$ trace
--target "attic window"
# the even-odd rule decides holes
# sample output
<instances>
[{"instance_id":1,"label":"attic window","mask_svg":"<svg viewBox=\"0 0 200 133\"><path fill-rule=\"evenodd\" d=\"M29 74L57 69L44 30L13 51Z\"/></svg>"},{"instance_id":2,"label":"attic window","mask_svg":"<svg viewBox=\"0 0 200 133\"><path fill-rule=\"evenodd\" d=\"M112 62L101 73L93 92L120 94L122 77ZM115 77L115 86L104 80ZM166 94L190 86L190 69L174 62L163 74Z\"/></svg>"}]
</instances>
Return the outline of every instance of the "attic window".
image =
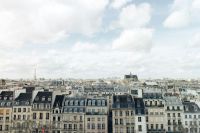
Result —
<instances>
[{"instance_id":1,"label":"attic window","mask_svg":"<svg viewBox=\"0 0 200 133\"><path fill-rule=\"evenodd\" d=\"M51 97L50 98L49 96L48 101L51 101Z\"/></svg>"},{"instance_id":2,"label":"attic window","mask_svg":"<svg viewBox=\"0 0 200 133\"><path fill-rule=\"evenodd\" d=\"M76 106L78 106L78 100L76 100L75 103Z\"/></svg>"},{"instance_id":3,"label":"attic window","mask_svg":"<svg viewBox=\"0 0 200 133\"><path fill-rule=\"evenodd\" d=\"M35 99L35 101L39 101L39 97L37 96Z\"/></svg>"},{"instance_id":4,"label":"attic window","mask_svg":"<svg viewBox=\"0 0 200 133\"><path fill-rule=\"evenodd\" d=\"M91 100L89 100L88 103L89 106L91 106Z\"/></svg>"},{"instance_id":5,"label":"attic window","mask_svg":"<svg viewBox=\"0 0 200 133\"><path fill-rule=\"evenodd\" d=\"M102 106L105 106L105 100L102 100Z\"/></svg>"},{"instance_id":6,"label":"attic window","mask_svg":"<svg viewBox=\"0 0 200 133\"><path fill-rule=\"evenodd\" d=\"M42 101L45 101L45 97L42 97Z\"/></svg>"},{"instance_id":7,"label":"attic window","mask_svg":"<svg viewBox=\"0 0 200 133\"><path fill-rule=\"evenodd\" d=\"M71 100L70 103L71 107L73 104L73 100Z\"/></svg>"},{"instance_id":8,"label":"attic window","mask_svg":"<svg viewBox=\"0 0 200 133\"><path fill-rule=\"evenodd\" d=\"M92 106L95 106L95 100L92 100Z\"/></svg>"},{"instance_id":9,"label":"attic window","mask_svg":"<svg viewBox=\"0 0 200 133\"><path fill-rule=\"evenodd\" d=\"M83 106L84 104L84 100L81 100L80 105Z\"/></svg>"}]
</instances>

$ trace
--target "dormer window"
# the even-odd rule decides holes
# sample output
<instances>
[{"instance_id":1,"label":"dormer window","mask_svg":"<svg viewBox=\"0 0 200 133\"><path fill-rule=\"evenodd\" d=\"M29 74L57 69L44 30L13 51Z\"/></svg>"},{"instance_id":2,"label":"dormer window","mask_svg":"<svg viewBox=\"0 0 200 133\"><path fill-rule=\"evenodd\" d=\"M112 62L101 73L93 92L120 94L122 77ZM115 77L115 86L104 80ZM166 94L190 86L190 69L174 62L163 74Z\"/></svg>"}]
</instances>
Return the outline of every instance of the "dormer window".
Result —
<instances>
[{"instance_id":1,"label":"dormer window","mask_svg":"<svg viewBox=\"0 0 200 133\"><path fill-rule=\"evenodd\" d=\"M11 102L7 102L7 106L10 106L11 104Z\"/></svg>"},{"instance_id":2,"label":"dormer window","mask_svg":"<svg viewBox=\"0 0 200 133\"><path fill-rule=\"evenodd\" d=\"M73 100L71 100L70 103L71 106L73 106Z\"/></svg>"},{"instance_id":3,"label":"dormer window","mask_svg":"<svg viewBox=\"0 0 200 133\"><path fill-rule=\"evenodd\" d=\"M95 100L92 100L92 106L95 106Z\"/></svg>"},{"instance_id":4,"label":"dormer window","mask_svg":"<svg viewBox=\"0 0 200 133\"><path fill-rule=\"evenodd\" d=\"M78 100L76 100L75 103L76 106L78 106Z\"/></svg>"},{"instance_id":5,"label":"dormer window","mask_svg":"<svg viewBox=\"0 0 200 133\"><path fill-rule=\"evenodd\" d=\"M101 106L101 100L98 100L97 103L98 106Z\"/></svg>"},{"instance_id":6,"label":"dormer window","mask_svg":"<svg viewBox=\"0 0 200 133\"><path fill-rule=\"evenodd\" d=\"M42 97L42 101L45 101L45 97Z\"/></svg>"},{"instance_id":7,"label":"dormer window","mask_svg":"<svg viewBox=\"0 0 200 133\"><path fill-rule=\"evenodd\" d=\"M14 104L19 105L19 102L18 101Z\"/></svg>"},{"instance_id":8,"label":"dormer window","mask_svg":"<svg viewBox=\"0 0 200 133\"><path fill-rule=\"evenodd\" d=\"M105 106L105 100L102 100L102 106Z\"/></svg>"},{"instance_id":9,"label":"dormer window","mask_svg":"<svg viewBox=\"0 0 200 133\"><path fill-rule=\"evenodd\" d=\"M91 106L91 100L89 100L88 103L89 106Z\"/></svg>"},{"instance_id":10,"label":"dormer window","mask_svg":"<svg viewBox=\"0 0 200 133\"><path fill-rule=\"evenodd\" d=\"M80 105L83 106L84 104L84 100L81 100Z\"/></svg>"},{"instance_id":11,"label":"dormer window","mask_svg":"<svg viewBox=\"0 0 200 133\"><path fill-rule=\"evenodd\" d=\"M48 99L49 103L51 101L51 97L49 97Z\"/></svg>"},{"instance_id":12,"label":"dormer window","mask_svg":"<svg viewBox=\"0 0 200 133\"><path fill-rule=\"evenodd\" d=\"M39 101L39 97L37 96L35 99L35 101Z\"/></svg>"}]
</instances>

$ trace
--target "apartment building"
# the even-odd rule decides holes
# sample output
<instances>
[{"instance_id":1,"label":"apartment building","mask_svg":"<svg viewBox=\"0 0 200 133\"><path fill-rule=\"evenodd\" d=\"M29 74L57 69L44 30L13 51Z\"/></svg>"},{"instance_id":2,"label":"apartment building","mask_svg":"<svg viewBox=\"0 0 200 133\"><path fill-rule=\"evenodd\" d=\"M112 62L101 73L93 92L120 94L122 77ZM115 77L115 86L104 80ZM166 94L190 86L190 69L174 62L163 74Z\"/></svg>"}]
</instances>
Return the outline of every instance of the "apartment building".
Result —
<instances>
[{"instance_id":1,"label":"apartment building","mask_svg":"<svg viewBox=\"0 0 200 133\"><path fill-rule=\"evenodd\" d=\"M161 133L165 133L165 129L167 125L166 126L165 114L165 110L164 106L165 102L161 93L144 93L143 95L143 99L145 104L146 112L146 116L147 132L150 133L157 133L157 132Z\"/></svg>"},{"instance_id":2,"label":"apartment building","mask_svg":"<svg viewBox=\"0 0 200 133\"><path fill-rule=\"evenodd\" d=\"M85 118L85 108L86 100L85 98L75 97L69 97L65 96L63 106L63 128L62 133L84 133L85 131L85 126L84 122Z\"/></svg>"},{"instance_id":3,"label":"apartment building","mask_svg":"<svg viewBox=\"0 0 200 133\"><path fill-rule=\"evenodd\" d=\"M136 129L135 128L135 105L134 100L131 95L115 95L113 96L112 113L112 132L115 133L135 133Z\"/></svg>"},{"instance_id":4,"label":"apartment building","mask_svg":"<svg viewBox=\"0 0 200 133\"><path fill-rule=\"evenodd\" d=\"M183 101L184 111L183 121L184 129L185 129L184 132L187 133L199 133L200 131L200 109L197 104L193 102L185 101L184 103Z\"/></svg>"},{"instance_id":5,"label":"apartment building","mask_svg":"<svg viewBox=\"0 0 200 133\"><path fill-rule=\"evenodd\" d=\"M85 123L85 128L87 133L107 133L108 131L108 111L109 113L108 106L108 100L105 98L87 98L86 102L86 106Z\"/></svg>"},{"instance_id":6,"label":"apartment building","mask_svg":"<svg viewBox=\"0 0 200 133\"><path fill-rule=\"evenodd\" d=\"M167 125L167 132L171 132L182 133L184 129L183 124L183 113L184 111L182 102L178 97L172 96L167 96L166 98L165 96L166 104L165 109L165 113Z\"/></svg>"},{"instance_id":7,"label":"apartment building","mask_svg":"<svg viewBox=\"0 0 200 133\"><path fill-rule=\"evenodd\" d=\"M13 133L22 132L31 132L32 124L32 103L31 98L32 100L32 94L30 93L20 93L18 97L14 100L12 112L12 131Z\"/></svg>"},{"instance_id":8,"label":"apartment building","mask_svg":"<svg viewBox=\"0 0 200 133\"><path fill-rule=\"evenodd\" d=\"M14 95L13 97L13 91L2 91L0 95L0 133L8 133L12 130L11 125L12 111L13 99Z\"/></svg>"},{"instance_id":9,"label":"apartment building","mask_svg":"<svg viewBox=\"0 0 200 133\"><path fill-rule=\"evenodd\" d=\"M35 97L33 102L32 109L33 128L33 132L35 133L39 132L43 132L47 133L51 131L52 127L51 122L51 118L52 102L52 92L48 92L44 91L45 92L38 92Z\"/></svg>"},{"instance_id":10,"label":"apartment building","mask_svg":"<svg viewBox=\"0 0 200 133\"><path fill-rule=\"evenodd\" d=\"M52 123L52 132L55 133L61 133L63 128L62 125L63 127L63 117L62 119L63 115L63 105L62 107L64 99L64 95L56 95L55 100L53 104L52 115L51 119Z\"/></svg>"}]
</instances>

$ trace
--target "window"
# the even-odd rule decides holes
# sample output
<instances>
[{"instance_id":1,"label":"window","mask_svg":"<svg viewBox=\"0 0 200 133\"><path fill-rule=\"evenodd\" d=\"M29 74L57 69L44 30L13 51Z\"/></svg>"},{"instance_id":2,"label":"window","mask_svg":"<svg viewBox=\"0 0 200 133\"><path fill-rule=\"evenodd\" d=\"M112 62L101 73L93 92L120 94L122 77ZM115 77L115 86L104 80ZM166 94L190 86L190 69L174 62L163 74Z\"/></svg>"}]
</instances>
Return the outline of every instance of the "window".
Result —
<instances>
[{"instance_id":1,"label":"window","mask_svg":"<svg viewBox=\"0 0 200 133\"><path fill-rule=\"evenodd\" d=\"M5 128L6 131L10 130L9 129L9 125L6 125Z\"/></svg>"},{"instance_id":2,"label":"window","mask_svg":"<svg viewBox=\"0 0 200 133\"><path fill-rule=\"evenodd\" d=\"M46 119L49 119L49 113L46 113Z\"/></svg>"},{"instance_id":3,"label":"window","mask_svg":"<svg viewBox=\"0 0 200 133\"><path fill-rule=\"evenodd\" d=\"M120 125L123 125L123 119L120 119Z\"/></svg>"},{"instance_id":4,"label":"window","mask_svg":"<svg viewBox=\"0 0 200 133\"><path fill-rule=\"evenodd\" d=\"M138 122L141 122L141 117L138 117Z\"/></svg>"},{"instance_id":5,"label":"window","mask_svg":"<svg viewBox=\"0 0 200 133\"><path fill-rule=\"evenodd\" d=\"M18 112L21 112L21 108L18 108Z\"/></svg>"},{"instance_id":6,"label":"window","mask_svg":"<svg viewBox=\"0 0 200 133\"><path fill-rule=\"evenodd\" d=\"M155 106L157 106L157 101L155 101Z\"/></svg>"},{"instance_id":7,"label":"window","mask_svg":"<svg viewBox=\"0 0 200 133\"><path fill-rule=\"evenodd\" d=\"M96 124L92 123L92 129L95 129L95 125Z\"/></svg>"},{"instance_id":8,"label":"window","mask_svg":"<svg viewBox=\"0 0 200 133\"><path fill-rule=\"evenodd\" d=\"M14 108L14 112L16 112L16 108Z\"/></svg>"},{"instance_id":9,"label":"window","mask_svg":"<svg viewBox=\"0 0 200 133\"><path fill-rule=\"evenodd\" d=\"M175 113L173 113L173 117L175 117Z\"/></svg>"},{"instance_id":10,"label":"window","mask_svg":"<svg viewBox=\"0 0 200 133\"><path fill-rule=\"evenodd\" d=\"M181 113L178 113L178 117L181 117L180 114Z\"/></svg>"},{"instance_id":11,"label":"window","mask_svg":"<svg viewBox=\"0 0 200 133\"><path fill-rule=\"evenodd\" d=\"M161 124L161 129L163 129L163 124Z\"/></svg>"},{"instance_id":12,"label":"window","mask_svg":"<svg viewBox=\"0 0 200 133\"><path fill-rule=\"evenodd\" d=\"M167 106L167 110L170 110L169 106Z\"/></svg>"},{"instance_id":13,"label":"window","mask_svg":"<svg viewBox=\"0 0 200 133\"><path fill-rule=\"evenodd\" d=\"M177 106L177 110L180 110L180 108L181 107Z\"/></svg>"},{"instance_id":14,"label":"window","mask_svg":"<svg viewBox=\"0 0 200 133\"><path fill-rule=\"evenodd\" d=\"M138 125L138 130L141 131L142 131L142 126L140 125Z\"/></svg>"},{"instance_id":15,"label":"window","mask_svg":"<svg viewBox=\"0 0 200 133\"><path fill-rule=\"evenodd\" d=\"M23 112L26 112L26 108L23 108Z\"/></svg>"},{"instance_id":16,"label":"window","mask_svg":"<svg viewBox=\"0 0 200 133\"><path fill-rule=\"evenodd\" d=\"M148 122L148 116L146 116L146 122Z\"/></svg>"},{"instance_id":17,"label":"window","mask_svg":"<svg viewBox=\"0 0 200 133\"><path fill-rule=\"evenodd\" d=\"M101 129L101 124L98 123L97 126L98 129Z\"/></svg>"},{"instance_id":18,"label":"window","mask_svg":"<svg viewBox=\"0 0 200 133\"><path fill-rule=\"evenodd\" d=\"M187 115L185 115L185 118L187 118Z\"/></svg>"},{"instance_id":19,"label":"window","mask_svg":"<svg viewBox=\"0 0 200 133\"><path fill-rule=\"evenodd\" d=\"M120 112L120 116L124 115L123 114L121 110Z\"/></svg>"},{"instance_id":20,"label":"window","mask_svg":"<svg viewBox=\"0 0 200 133\"><path fill-rule=\"evenodd\" d=\"M36 119L36 113L33 113L33 119Z\"/></svg>"},{"instance_id":21,"label":"window","mask_svg":"<svg viewBox=\"0 0 200 133\"><path fill-rule=\"evenodd\" d=\"M64 124L64 129L67 129L67 124Z\"/></svg>"},{"instance_id":22,"label":"window","mask_svg":"<svg viewBox=\"0 0 200 133\"><path fill-rule=\"evenodd\" d=\"M118 125L118 119L115 119L115 125Z\"/></svg>"},{"instance_id":23,"label":"window","mask_svg":"<svg viewBox=\"0 0 200 133\"><path fill-rule=\"evenodd\" d=\"M69 124L69 129L72 129L72 124Z\"/></svg>"},{"instance_id":24,"label":"window","mask_svg":"<svg viewBox=\"0 0 200 133\"><path fill-rule=\"evenodd\" d=\"M87 121L90 121L90 118L87 118Z\"/></svg>"},{"instance_id":25,"label":"window","mask_svg":"<svg viewBox=\"0 0 200 133\"><path fill-rule=\"evenodd\" d=\"M80 130L82 130L83 129L83 125L81 123L79 126Z\"/></svg>"},{"instance_id":26,"label":"window","mask_svg":"<svg viewBox=\"0 0 200 133\"><path fill-rule=\"evenodd\" d=\"M87 129L90 129L90 123L87 123Z\"/></svg>"},{"instance_id":27,"label":"window","mask_svg":"<svg viewBox=\"0 0 200 133\"><path fill-rule=\"evenodd\" d=\"M2 125L0 125L0 131L2 131Z\"/></svg>"},{"instance_id":28,"label":"window","mask_svg":"<svg viewBox=\"0 0 200 133\"><path fill-rule=\"evenodd\" d=\"M185 125L188 125L187 121L185 121Z\"/></svg>"},{"instance_id":29,"label":"window","mask_svg":"<svg viewBox=\"0 0 200 133\"><path fill-rule=\"evenodd\" d=\"M9 117L6 117L6 121L9 121Z\"/></svg>"},{"instance_id":30,"label":"window","mask_svg":"<svg viewBox=\"0 0 200 133\"><path fill-rule=\"evenodd\" d=\"M43 119L43 113L40 113L39 119Z\"/></svg>"},{"instance_id":31,"label":"window","mask_svg":"<svg viewBox=\"0 0 200 133\"><path fill-rule=\"evenodd\" d=\"M126 111L126 116L129 116L129 111Z\"/></svg>"},{"instance_id":32,"label":"window","mask_svg":"<svg viewBox=\"0 0 200 133\"><path fill-rule=\"evenodd\" d=\"M102 129L105 129L105 123L102 124Z\"/></svg>"},{"instance_id":33,"label":"window","mask_svg":"<svg viewBox=\"0 0 200 133\"><path fill-rule=\"evenodd\" d=\"M167 116L170 117L170 113L167 113Z\"/></svg>"},{"instance_id":34,"label":"window","mask_svg":"<svg viewBox=\"0 0 200 133\"><path fill-rule=\"evenodd\" d=\"M152 123L151 125L151 129L155 128L154 127Z\"/></svg>"},{"instance_id":35,"label":"window","mask_svg":"<svg viewBox=\"0 0 200 133\"><path fill-rule=\"evenodd\" d=\"M158 124L156 124L156 129L158 129Z\"/></svg>"},{"instance_id":36,"label":"window","mask_svg":"<svg viewBox=\"0 0 200 133\"><path fill-rule=\"evenodd\" d=\"M26 120L26 115L23 115L23 120Z\"/></svg>"},{"instance_id":37,"label":"window","mask_svg":"<svg viewBox=\"0 0 200 133\"><path fill-rule=\"evenodd\" d=\"M77 124L74 124L74 129L77 130Z\"/></svg>"}]
</instances>

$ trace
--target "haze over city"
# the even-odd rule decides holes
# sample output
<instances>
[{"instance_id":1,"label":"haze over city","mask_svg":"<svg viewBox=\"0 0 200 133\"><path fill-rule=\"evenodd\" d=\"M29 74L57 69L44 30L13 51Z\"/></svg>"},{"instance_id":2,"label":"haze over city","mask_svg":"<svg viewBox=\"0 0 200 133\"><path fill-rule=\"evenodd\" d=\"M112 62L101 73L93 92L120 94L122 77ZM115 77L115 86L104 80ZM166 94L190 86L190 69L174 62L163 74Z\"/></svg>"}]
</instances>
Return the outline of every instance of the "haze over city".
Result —
<instances>
[{"instance_id":1,"label":"haze over city","mask_svg":"<svg viewBox=\"0 0 200 133\"><path fill-rule=\"evenodd\" d=\"M119 0L78 0L75 2L71 0L66 1L62 0L23 0L11 1L1 0L0 6L0 78L33 78L35 68L37 68L37 77L54 78L95 78L118 77L131 72L138 75L142 78L160 78L164 77L175 78L199 78L200 72L200 52L200 25L199 27L200 19L200 0Z\"/></svg>"}]
</instances>

